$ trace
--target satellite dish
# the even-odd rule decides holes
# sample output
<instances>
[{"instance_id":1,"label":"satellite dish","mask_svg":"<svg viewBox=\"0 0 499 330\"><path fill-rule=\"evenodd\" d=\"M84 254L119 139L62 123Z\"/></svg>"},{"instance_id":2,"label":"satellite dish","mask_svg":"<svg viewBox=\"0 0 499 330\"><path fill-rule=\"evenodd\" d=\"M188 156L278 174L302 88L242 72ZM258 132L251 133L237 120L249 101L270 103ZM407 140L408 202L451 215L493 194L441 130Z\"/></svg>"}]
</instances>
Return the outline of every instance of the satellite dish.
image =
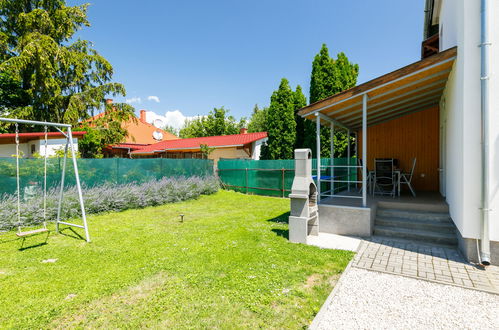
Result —
<instances>
[{"instance_id":1,"label":"satellite dish","mask_svg":"<svg viewBox=\"0 0 499 330\"><path fill-rule=\"evenodd\" d=\"M163 134L159 131L154 131L153 134L152 133L154 139L160 141L163 139Z\"/></svg>"},{"instance_id":2,"label":"satellite dish","mask_svg":"<svg viewBox=\"0 0 499 330\"><path fill-rule=\"evenodd\" d=\"M164 127L164 124L162 120L160 119L156 119L153 121L153 125L158 128L160 128Z\"/></svg>"}]
</instances>

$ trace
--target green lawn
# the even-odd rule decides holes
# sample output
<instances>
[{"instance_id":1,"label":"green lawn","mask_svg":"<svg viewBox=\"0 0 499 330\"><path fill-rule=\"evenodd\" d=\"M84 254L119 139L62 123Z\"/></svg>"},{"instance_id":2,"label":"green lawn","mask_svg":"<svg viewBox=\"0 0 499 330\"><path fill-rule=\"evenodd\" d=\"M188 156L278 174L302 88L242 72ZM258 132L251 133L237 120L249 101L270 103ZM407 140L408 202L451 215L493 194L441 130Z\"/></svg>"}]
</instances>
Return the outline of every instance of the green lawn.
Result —
<instances>
[{"instance_id":1,"label":"green lawn","mask_svg":"<svg viewBox=\"0 0 499 330\"><path fill-rule=\"evenodd\" d=\"M289 243L286 237L289 200L268 197L250 196L232 192L222 191L191 201L117 213L89 216L92 243L88 243L68 236L51 234L48 244L19 251L20 243L11 232L0 237L0 328L45 328L90 327L119 328L154 327L197 328L201 327L230 328L302 328L311 322L353 254L345 251L322 250L315 247ZM34 237L27 240L28 245L40 241L44 237ZM185 222L179 223L179 213L185 213ZM43 263L48 259L58 259L53 263Z\"/></svg>"}]
</instances>

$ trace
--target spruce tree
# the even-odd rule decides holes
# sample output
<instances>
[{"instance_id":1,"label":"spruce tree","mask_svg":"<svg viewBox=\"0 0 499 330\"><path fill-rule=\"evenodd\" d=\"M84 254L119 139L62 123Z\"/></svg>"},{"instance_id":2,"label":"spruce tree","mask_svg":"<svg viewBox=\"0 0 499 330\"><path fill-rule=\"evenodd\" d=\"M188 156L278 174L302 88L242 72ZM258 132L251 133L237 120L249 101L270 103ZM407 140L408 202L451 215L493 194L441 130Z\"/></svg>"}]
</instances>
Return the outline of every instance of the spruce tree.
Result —
<instances>
[{"instance_id":1,"label":"spruce tree","mask_svg":"<svg viewBox=\"0 0 499 330\"><path fill-rule=\"evenodd\" d=\"M13 82L17 82L23 91L18 100L2 110L10 116L25 119L59 122L74 124L83 119L89 118L93 111L102 106L106 95L125 95L124 85L112 82L113 70L111 64L94 49L89 41L78 39L74 40L75 33L82 28L91 25L87 19L87 5L75 6L67 6L65 0L6 0L0 2L0 71ZM133 114L133 108L126 105L114 104L115 108L129 115Z\"/></svg>"},{"instance_id":2,"label":"spruce tree","mask_svg":"<svg viewBox=\"0 0 499 330\"><path fill-rule=\"evenodd\" d=\"M279 86L278 90L274 91L271 97L271 102L267 112L267 126L268 140L266 145L262 152L263 159L292 159L296 138L295 105L295 94L290 87L287 79L283 78Z\"/></svg>"}]
</instances>

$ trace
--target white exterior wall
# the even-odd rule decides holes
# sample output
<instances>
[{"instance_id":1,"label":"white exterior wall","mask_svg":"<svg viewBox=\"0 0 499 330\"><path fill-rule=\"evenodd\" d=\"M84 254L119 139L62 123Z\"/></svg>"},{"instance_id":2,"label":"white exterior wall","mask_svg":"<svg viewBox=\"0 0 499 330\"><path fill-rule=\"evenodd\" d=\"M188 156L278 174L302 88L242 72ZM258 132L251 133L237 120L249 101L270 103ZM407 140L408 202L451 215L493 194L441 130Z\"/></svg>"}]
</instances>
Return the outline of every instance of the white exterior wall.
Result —
<instances>
[{"instance_id":1,"label":"white exterior wall","mask_svg":"<svg viewBox=\"0 0 499 330\"><path fill-rule=\"evenodd\" d=\"M445 125L445 136L441 137L445 145L445 190L451 216L463 237L468 238L479 238L481 223L481 118L480 47L480 1L456 0L444 0L440 17L441 51L458 45L457 58L441 102L441 125ZM499 242L499 228L498 223L499 213L499 113L498 109L499 103L498 93L493 93L493 89L499 90L499 77L491 78L491 106L490 131L491 169L495 168L490 177L491 192L494 198L490 207L495 210L490 213L490 239ZM491 23L490 32L495 31L492 37L491 69L497 72L499 68L499 55L498 51L499 41L499 6L498 1L489 1L495 3L490 18Z\"/></svg>"},{"instance_id":2,"label":"white exterior wall","mask_svg":"<svg viewBox=\"0 0 499 330\"><path fill-rule=\"evenodd\" d=\"M255 160L260 160L261 151L262 145L266 143L267 139L267 138L259 140L258 140L252 143L252 159Z\"/></svg>"},{"instance_id":3,"label":"white exterior wall","mask_svg":"<svg viewBox=\"0 0 499 330\"><path fill-rule=\"evenodd\" d=\"M490 137L489 141L490 161L490 179L489 183L490 191L490 209L493 209L489 214L491 240L495 241L499 241L499 1L495 0L489 0L490 5L489 28L489 34L492 45L490 47L490 78L489 83L490 93L489 131Z\"/></svg>"},{"instance_id":4,"label":"white exterior wall","mask_svg":"<svg viewBox=\"0 0 499 330\"><path fill-rule=\"evenodd\" d=\"M45 147L44 140L34 140L26 143L20 143L19 148L23 155L23 157L31 157L33 156L31 152L32 148L32 145L35 145L35 152L38 152L41 156L45 156ZM66 139L48 139L47 149L47 153L49 157L55 155L57 150L64 148L66 143ZM16 154L16 148L15 144L0 144L0 158L5 157L11 157ZM78 151L78 138L73 138L74 148L75 146L75 151Z\"/></svg>"}]
</instances>

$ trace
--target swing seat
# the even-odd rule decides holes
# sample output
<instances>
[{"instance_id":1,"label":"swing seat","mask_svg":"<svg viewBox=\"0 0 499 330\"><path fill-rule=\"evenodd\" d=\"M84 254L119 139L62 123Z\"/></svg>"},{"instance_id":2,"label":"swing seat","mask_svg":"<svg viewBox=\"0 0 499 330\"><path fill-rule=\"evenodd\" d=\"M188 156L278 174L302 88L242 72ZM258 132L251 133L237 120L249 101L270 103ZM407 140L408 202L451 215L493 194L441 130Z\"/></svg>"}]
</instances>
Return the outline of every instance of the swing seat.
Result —
<instances>
[{"instance_id":1,"label":"swing seat","mask_svg":"<svg viewBox=\"0 0 499 330\"><path fill-rule=\"evenodd\" d=\"M24 237L38 234L46 232L48 232L48 229L44 228L38 228L40 229L30 230L32 231L19 232L15 234L19 237Z\"/></svg>"}]
</instances>

